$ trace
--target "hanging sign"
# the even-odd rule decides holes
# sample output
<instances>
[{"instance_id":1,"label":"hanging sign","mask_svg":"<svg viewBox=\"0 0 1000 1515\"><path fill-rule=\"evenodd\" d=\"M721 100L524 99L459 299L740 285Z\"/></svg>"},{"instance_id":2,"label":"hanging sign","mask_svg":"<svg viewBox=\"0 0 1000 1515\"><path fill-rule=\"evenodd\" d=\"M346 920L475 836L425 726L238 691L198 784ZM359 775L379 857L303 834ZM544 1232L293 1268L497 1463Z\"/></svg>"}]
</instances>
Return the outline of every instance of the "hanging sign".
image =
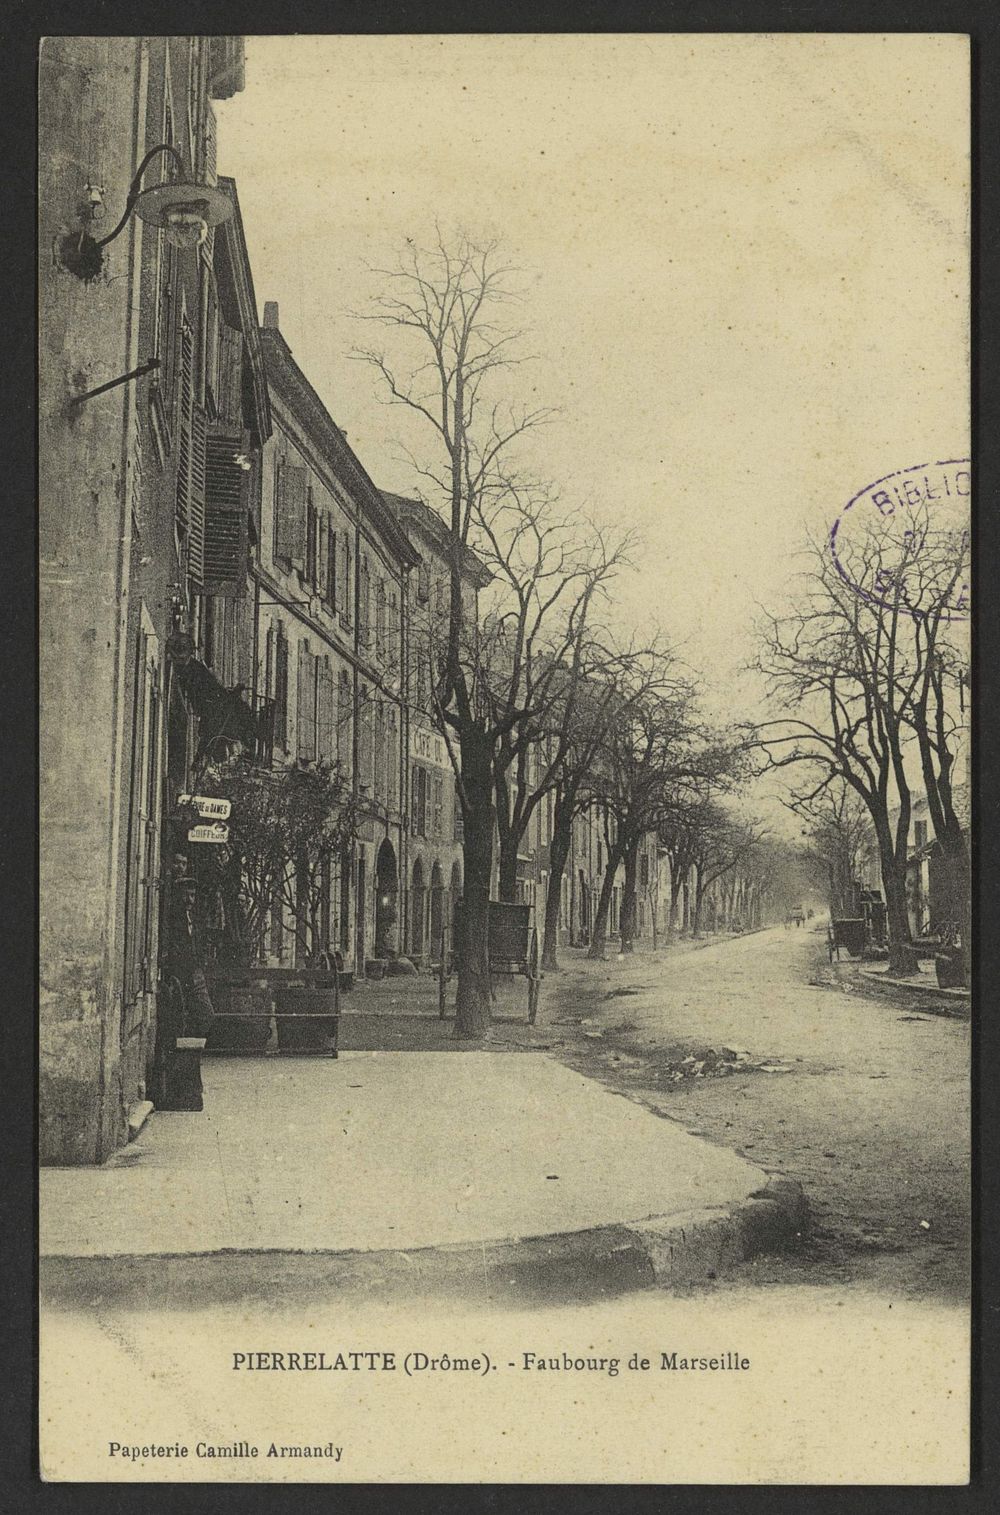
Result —
<instances>
[{"instance_id":1,"label":"hanging sign","mask_svg":"<svg viewBox=\"0 0 1000 1515\"><path fill-rule=\"evenodd\" d=\"M196 826L187 832L187 840L191 842L223 844L228 843L229 829L227 825L219 823L209 823Z\"/></svg>"},{"instance_id":2,"label":"hanging sign","mask_svg":"<svg viewBox=\"0 0 1000 1515\"><path fill-rule=\"evenodd\" d=\"M229 819L231 812L231 801L223 798L181 794L178 803L182 805L194 805L197 809L200 816L206 819L224 821Z\"/></svg>"}]
</instances>

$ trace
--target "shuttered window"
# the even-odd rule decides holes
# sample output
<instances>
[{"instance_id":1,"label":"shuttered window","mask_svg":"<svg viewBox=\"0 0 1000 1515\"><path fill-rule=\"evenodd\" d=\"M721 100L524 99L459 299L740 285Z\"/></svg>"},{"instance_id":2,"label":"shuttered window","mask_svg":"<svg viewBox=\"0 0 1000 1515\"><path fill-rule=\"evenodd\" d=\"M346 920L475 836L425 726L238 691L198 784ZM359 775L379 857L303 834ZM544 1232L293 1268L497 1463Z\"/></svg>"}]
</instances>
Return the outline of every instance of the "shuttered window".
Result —
<instances>
[{"instance_id":1,"label":"shuttered window","mask_svg":"<svg viewBox=\"0 0 1000 1515\"><path fill-rule=\"evenodd\" d=\"M298 660L297 701L296 722L297 734L296 751L298 758L309 761L314 760L316 755L316 685L315 660L305 640L299 643Z\"/></svg>"},{"instance_id":2,"label":"shuttered window","mask_svg":"<svg viewBox=\"0 0 1000 1515\"><path fill-rule=\"evenodd\" d=\"M288 712L288 642L281 624L275 628L274 656L274 668L275 734L274 739L276 744L287 750L289 743Z\"/></svg>"},{"instance_id":3,"label":"shuttered window","mask_svg":"<svg viewBox=\"0 0 1000 1515\"><path fill-rule=\"evenodd\" d=\"M321 592L332 611L337 608L338 590L337 574L338 570L337 533L332 523L332 519L328 518L326 524L326 550L321 571L325 576L324 583Z\"/></svg>"},{"instance_id":4,"label":"shuttered window","mask_svg":"<svg viewBox=\"0 0 1000 1515\"><path fill-rule=\"evenodd\" d=\"M353 616L351 566L351 545L349 533L345 531L343 535L343 548L341 556L342 580L342 586L340 598L340 614L343 620L348 624L352 622Z\"/></svg>"},{"instance_id":5,"label":"shuttered window","mask_svg":"<svg viewBox=\"0 0 1000 1515\"><path fill-rule=\"evenodd\" d=\"M428 773L421 765L414 765L412 772L411 813L411 829L413 835L423 837L427 836L428 784Z\"/></svg>"},{"instance_id":6,"label":"shuttered window","mask_svg":"<svg viewBox=\"0 0 1000 1515\"><path fill-rule=\"evenodd\" d=\"M286 465L280 467L276 477L275 556L301 568L305 564L307 521L307 472L306 468Z\"/></svg>"},{"instance_id":7,"label":"shuttered window","mask_svg":"<svg viewBox=\"0 0 1000 1515\"><path fill-rule=\"evenodd\" d=\"M180 380L178 402L178 428L176 494L176 512L179 534L186 547L187 571L193 587L200 588L203 582L205 517L204 513L206 424L204 411L195 401L194 338L192 329L185 316L182 322L180 346Z\"/></svg>"},{"instance_id":8,"label":"shuttered window","mask_svg":"<svg viewBox=\"0 0 1000 1515\"><path fill-rule=\"evenodd\" d=\"M316 659L317 744L319 758L324 761L333 761L336 756L336 723L334 675L328 656Z\"/></svg>"},{"instance_id":9,"label":"shuttered window","mask_svg":"<svg viewBox=\"0 0 1000 1515\"><path fill-rule=\"evenodd\" d=\"M390 809L395 810L398 805L398 763L399 759L398 748L398 729L396 707L390 704L387 715L387 804Z\"/></svg>"},{"instance_id":10,"label":"shuttered window","mask_svg":"<svg viewBox=\"0 0 1000 1515\"><path fill-rule=\"evenodd\" d=\"M337 727L337 759L346 770L350 767L351 744L352 695L350 676L346 670L342 669L338 680L338 698L336 715Z\"/></svg>"},{"instance_id":11,"label":"shuttered window","mask_svg":"<svg viewBox=\"0 0 1000 1515\"><path fill-rule=\"evenodd\" d=\"M239 597L246 593L249 519L249 437L246 433L210 427L206 441L204 544L203 555L203 592L208 595Z\"/></svg>"},{"instance_id":12,"label":"shuttered window","mask_svg":"<svg viewBox=\"0 0 1000 1515\"><path fill-rule=\"evenodd\" d=\"M317 513L314 501L312 488L307 485L306 490L306 527L305 560L304 576L311 585L315 586L318 578L317 541Z\"/></svg>"}]
</instances>

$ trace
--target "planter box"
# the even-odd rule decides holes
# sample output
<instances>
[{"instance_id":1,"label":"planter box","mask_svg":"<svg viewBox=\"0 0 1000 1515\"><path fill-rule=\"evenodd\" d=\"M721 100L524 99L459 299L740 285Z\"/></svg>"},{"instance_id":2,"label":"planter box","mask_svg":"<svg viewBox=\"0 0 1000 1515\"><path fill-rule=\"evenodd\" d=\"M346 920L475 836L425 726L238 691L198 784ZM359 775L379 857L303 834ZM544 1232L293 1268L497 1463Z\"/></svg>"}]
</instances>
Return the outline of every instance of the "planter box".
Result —
<instances>
[{"instance_id":1,"label":"planter box","mask_svg":"<svg viewBox=\"0 0 1000 1515\"><path fill-rule=\"evenodd\" d=\"M283 1051L326 1051L331 1038L336 1039L339 1018L334 1012L336 1004L335 991L331 989L283 988L275 994L275 1011L279 1049Z\"/></svg>"},{"instance_id":2,"label":"planter box","mask_svg":"<svg viewBox=\"0 0 1000 1515\"><path fill-rule=\"evenodd\" d=\"M210 1052L263 1052L271 1038L271 1023L268 1005L260 992L251 986L229 984L221 979L209 982L209 991L217 1014L208 1035L206 1050Z\"/></svg>"}]
</instances>

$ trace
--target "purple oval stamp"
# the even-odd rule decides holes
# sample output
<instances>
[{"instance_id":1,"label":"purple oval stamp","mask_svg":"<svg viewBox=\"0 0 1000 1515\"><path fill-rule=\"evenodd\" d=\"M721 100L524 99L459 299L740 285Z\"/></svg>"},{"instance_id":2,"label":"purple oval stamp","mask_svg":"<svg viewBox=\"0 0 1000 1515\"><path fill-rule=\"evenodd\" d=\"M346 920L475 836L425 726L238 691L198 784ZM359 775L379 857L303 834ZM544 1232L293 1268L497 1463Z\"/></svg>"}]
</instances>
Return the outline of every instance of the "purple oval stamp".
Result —
<instances>
[{"instance_id":1,"label":"purple oval stamp","mask_svg":"<svg viewBox=\"0 0 1000 1515\"><path fill-rule=\"evenodd\" d=\"M897 608L915 618L933 616L948 621L968 619L970 612L970 523L971 461L964 458L917 465L884 476L853 496L834 522L829 539L833 560L840 578L860 597L875 607Z\"/></svg>"}]
</instances>

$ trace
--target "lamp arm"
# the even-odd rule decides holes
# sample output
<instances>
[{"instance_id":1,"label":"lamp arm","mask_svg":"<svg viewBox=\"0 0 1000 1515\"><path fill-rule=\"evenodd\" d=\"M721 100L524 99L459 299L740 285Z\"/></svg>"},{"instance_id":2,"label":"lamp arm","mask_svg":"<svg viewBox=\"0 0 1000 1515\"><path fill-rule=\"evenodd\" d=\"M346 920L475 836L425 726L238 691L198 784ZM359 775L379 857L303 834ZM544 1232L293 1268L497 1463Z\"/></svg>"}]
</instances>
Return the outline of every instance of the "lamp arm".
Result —
<instances>
[{"instance_id":1,"label":"lamp arm","mask_svg":"<svg viewBox=\"0 0 1000 1515\"><path fill-rule=\"evenodd\" d=\"M129 189L123 214L118 224L108 235L97 241L97 247L102 248L111 242L121 233L128 221L140 192L142 178L147 167L157 154L166 153L172 156L180 173L184 173L184 163L178 152L169 144L160 144L149 150L141 161Z\"/></svg>"}]
</instances>

